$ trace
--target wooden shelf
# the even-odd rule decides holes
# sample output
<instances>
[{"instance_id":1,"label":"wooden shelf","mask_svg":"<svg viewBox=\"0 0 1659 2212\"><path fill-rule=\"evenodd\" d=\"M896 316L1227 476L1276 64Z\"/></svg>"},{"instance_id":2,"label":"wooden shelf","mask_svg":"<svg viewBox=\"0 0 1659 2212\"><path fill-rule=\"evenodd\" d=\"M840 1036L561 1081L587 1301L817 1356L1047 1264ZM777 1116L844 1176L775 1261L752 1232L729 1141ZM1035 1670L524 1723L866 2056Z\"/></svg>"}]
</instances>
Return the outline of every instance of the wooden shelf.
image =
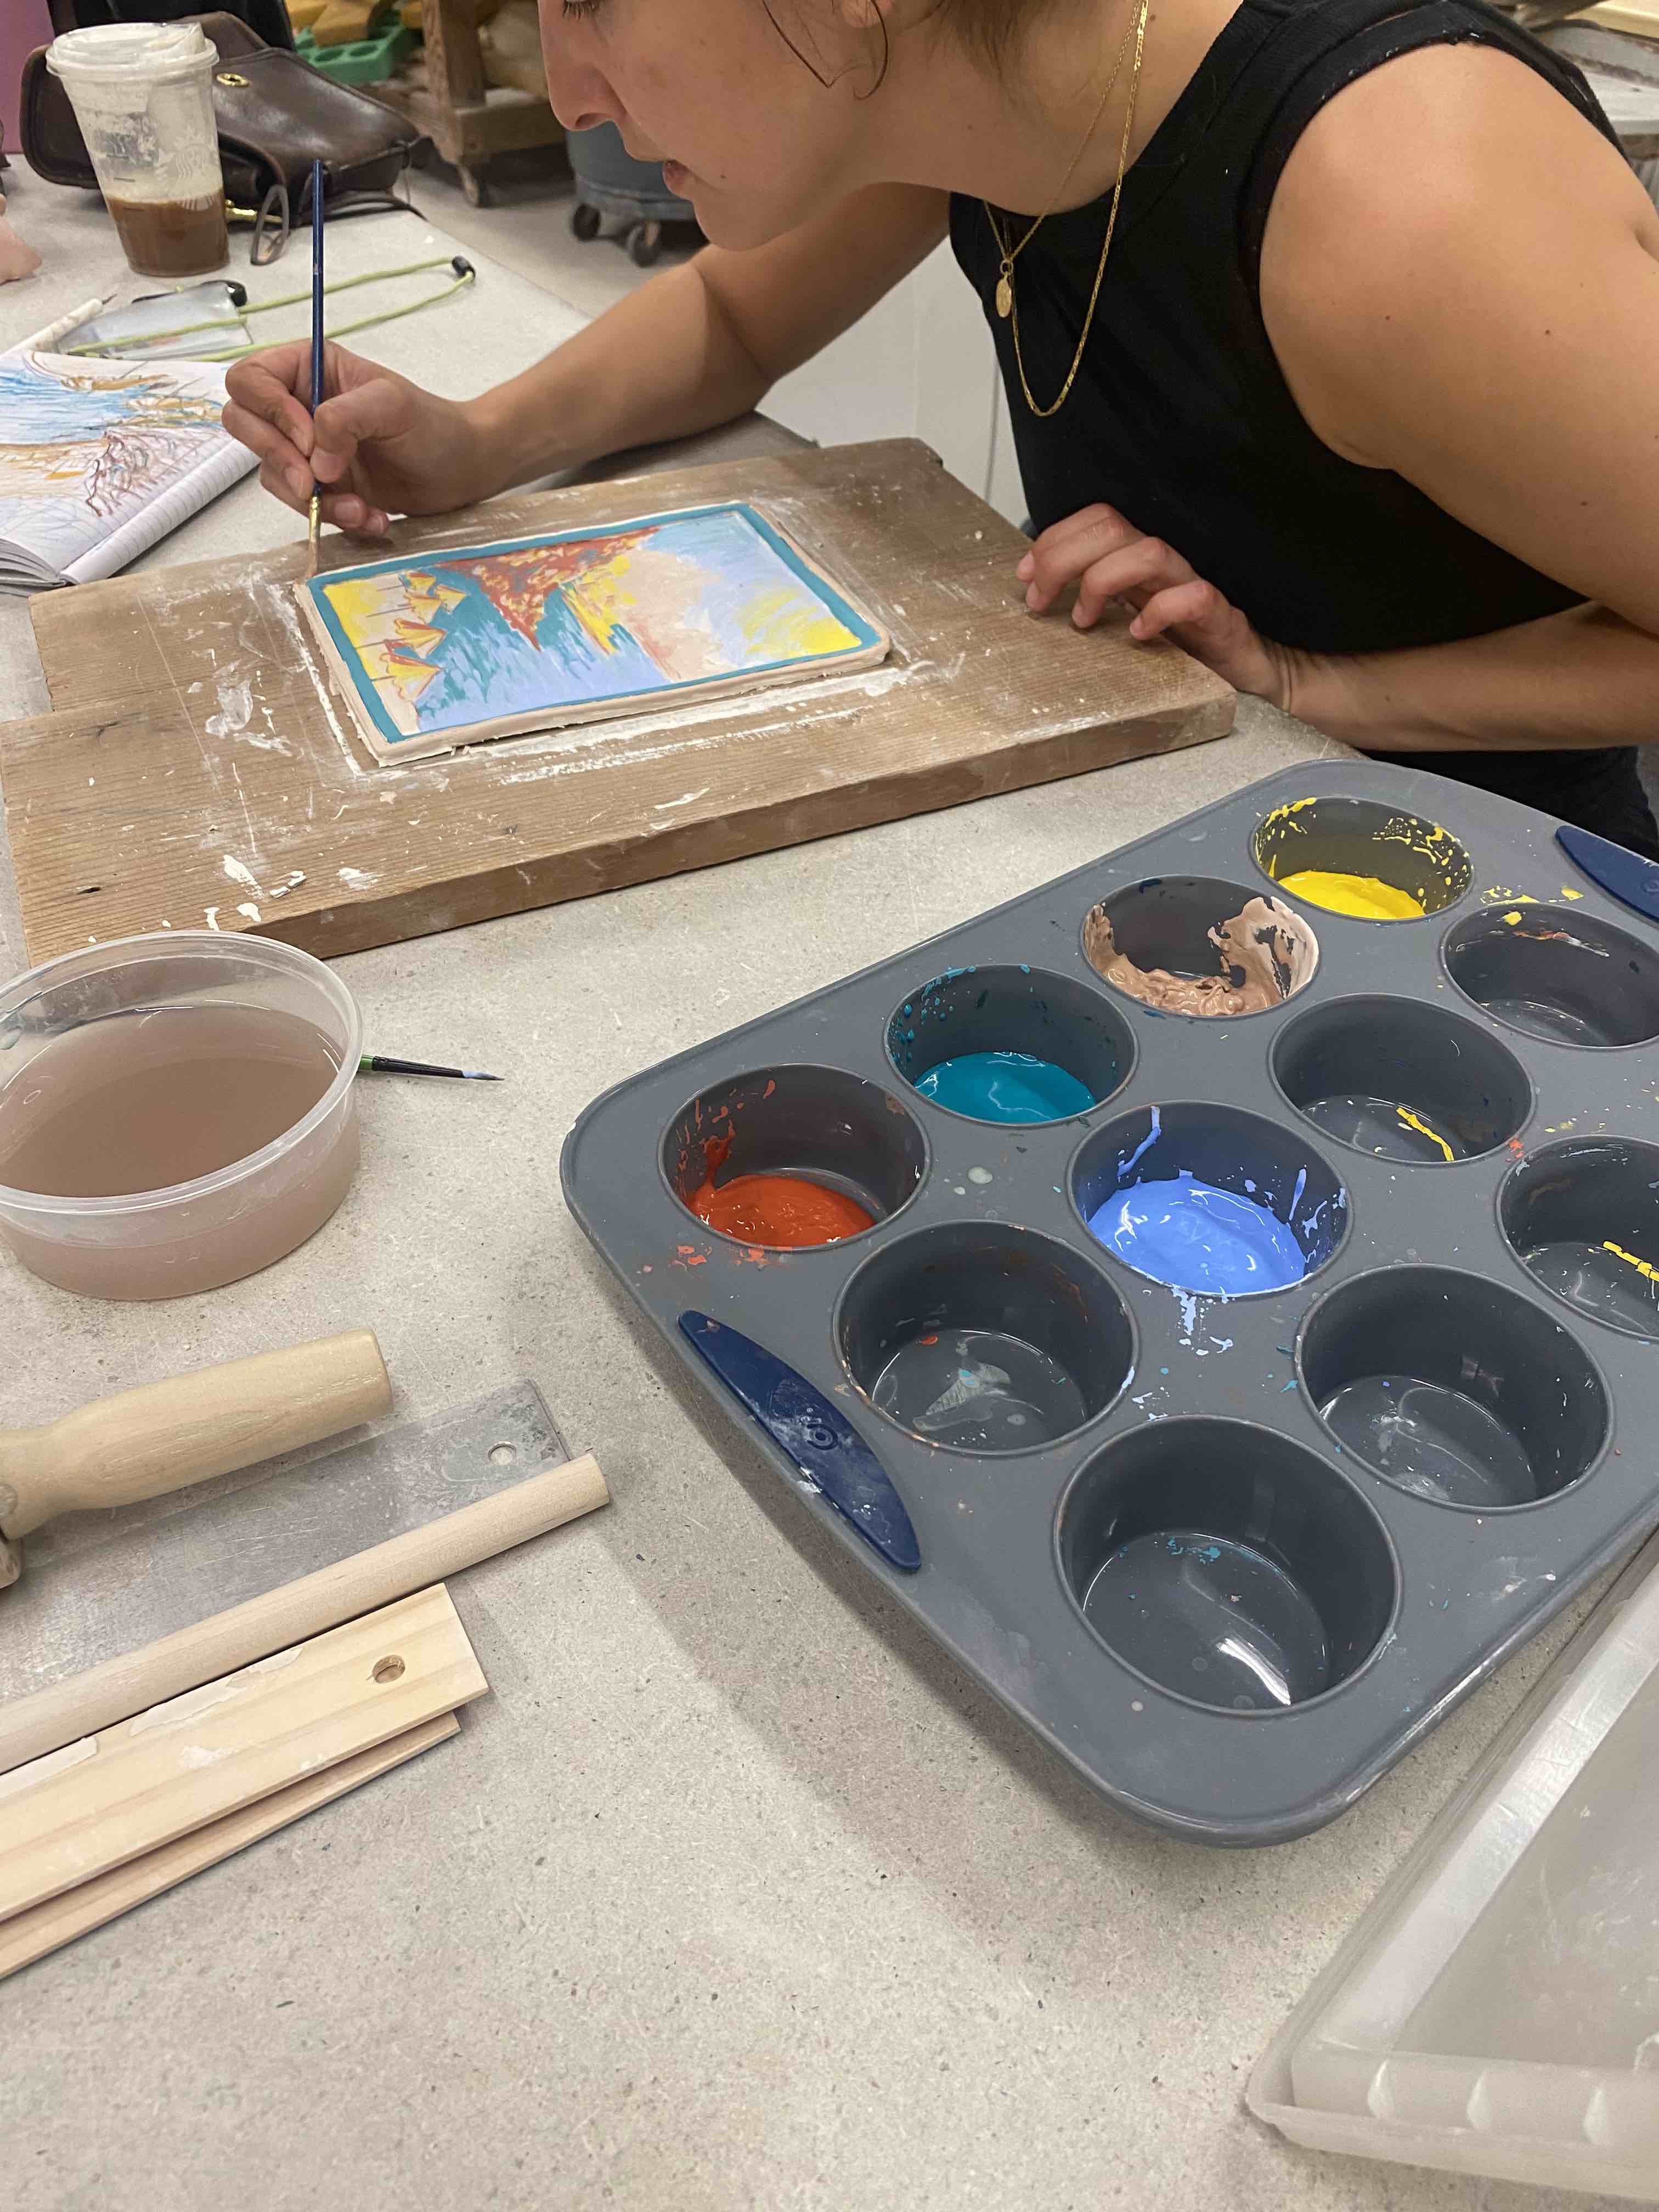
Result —
<instances>
[{"instance_id":1,"label":"wooden shelf","mask_svg":"<svg viewBox=\"0 0 1659 2212\"><path fill-rule=\"evenodd\" d=\"M424 54L399 76L373 88L375 94L401 110L433 143L441 156L457 168L465 194L471 205L485 204L489 193L483 166L495 155L562 143L563 133L546 99L515 88L487 87L478 33L477 0L423 0Z\"/></svg>"}]
</instances>

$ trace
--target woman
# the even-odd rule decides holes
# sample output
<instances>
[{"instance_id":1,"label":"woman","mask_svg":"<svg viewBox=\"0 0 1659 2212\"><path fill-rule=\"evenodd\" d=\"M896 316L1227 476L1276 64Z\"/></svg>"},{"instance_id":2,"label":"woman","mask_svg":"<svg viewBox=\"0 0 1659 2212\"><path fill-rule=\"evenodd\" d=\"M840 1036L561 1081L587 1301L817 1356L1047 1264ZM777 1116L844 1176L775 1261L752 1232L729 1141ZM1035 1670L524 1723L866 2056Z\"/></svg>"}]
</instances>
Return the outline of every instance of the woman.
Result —
<instances>
[{"instance_id":1,"label":"woman","mask_svg":"<svg viewBox=\"0 0 1659 2212\"><path fill-rule=\"evenodd\" d=\"M315 472L331 523L374 536L392 512L434 513L611 451L705 428L736 416L863 313L949 233L995 337L1036 537L1016 577L1039 613L1077 586L1072 620L1089 628L1113 599L1133 605L1136 637L1167 633L1231 682L1368 750L1415 757L1659 855L1633 747L1659 739L1659 221L1578 75L1474 0L541 0L550 97L568 128L609 118L696 208L710 247L637 292L533 369L466 404L442 401L336 348L314 425L306 348L280 347L233 370L226 424L260 456L265 486L302 509Z\"/></svg>"}]
</instances>

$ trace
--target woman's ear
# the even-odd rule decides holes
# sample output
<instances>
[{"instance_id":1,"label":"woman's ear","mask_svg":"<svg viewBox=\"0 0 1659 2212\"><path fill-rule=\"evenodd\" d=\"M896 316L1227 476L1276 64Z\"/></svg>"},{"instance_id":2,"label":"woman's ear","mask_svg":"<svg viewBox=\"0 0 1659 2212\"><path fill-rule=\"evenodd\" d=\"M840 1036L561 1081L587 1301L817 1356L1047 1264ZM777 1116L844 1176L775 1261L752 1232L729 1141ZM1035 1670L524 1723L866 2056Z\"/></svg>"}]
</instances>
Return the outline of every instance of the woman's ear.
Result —
<instances>
[{"instance_id":1,"label":"woman's ear","mask_svg":"<svg viewBox=\"0 0 1659 2212\"><path fill-rule=\"evenodd\" d=\"M865 81L872 90L885 76L900 0L761 0L775 29L807 69L826 88L848 78Z\"/></svg>"}]
</instances>

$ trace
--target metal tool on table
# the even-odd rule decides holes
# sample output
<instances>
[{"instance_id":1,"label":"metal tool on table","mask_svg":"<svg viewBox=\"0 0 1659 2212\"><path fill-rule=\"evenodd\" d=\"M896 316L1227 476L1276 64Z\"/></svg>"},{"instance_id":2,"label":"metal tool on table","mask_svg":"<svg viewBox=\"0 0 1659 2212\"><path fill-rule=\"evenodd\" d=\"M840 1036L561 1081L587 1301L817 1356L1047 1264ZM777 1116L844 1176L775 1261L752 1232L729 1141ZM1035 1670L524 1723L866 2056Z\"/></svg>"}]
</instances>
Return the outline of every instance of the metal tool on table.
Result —
<instances>
[{"instance_id":1,"label":"metal tool on table","mask_svg":"<svg viewBox=\"0 0 1659 2212\"><path fill-rule=\"evenodd\" d=\"M40 1427L0 1431L0 1589L16 1583L22 1569L21 1540L58 1515L126 1505L161 1497L334 1435L386 1413L391 1404L391 1384L374 1333L358 1330L227 1364L133 1389L95 1402Z\"/></svg>"},{"instance_id":2,"label":"metal tool on table","mask_svg":"<svg viewBox=\"0 0 1659 2212\"><path fill-rule=\"evenodd\" d=\"M434 1420L416 1420L297 1463L227 1477L178 1501L155 1501L113 1516L59 1522L42 1540L28 1578L5 1599L0 1637L0 1778L21 1764L532 1540L609 1501L604 1476L592 1455L572 1461L535 1385L527 1380Z\"/></svg>"}]
</instances>

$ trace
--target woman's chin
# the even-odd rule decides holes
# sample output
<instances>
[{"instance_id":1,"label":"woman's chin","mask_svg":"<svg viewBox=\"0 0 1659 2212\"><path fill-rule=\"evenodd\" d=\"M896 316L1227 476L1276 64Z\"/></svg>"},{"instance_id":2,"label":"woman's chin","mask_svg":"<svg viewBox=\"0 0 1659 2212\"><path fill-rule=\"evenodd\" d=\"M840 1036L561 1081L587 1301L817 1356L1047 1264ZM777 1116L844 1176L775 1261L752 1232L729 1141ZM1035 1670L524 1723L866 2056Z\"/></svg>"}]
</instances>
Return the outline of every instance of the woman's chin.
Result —
<instances>
[{"instance_id":1,"label":"woman's chin","mask_svg":"<svg viewBox=\"0 0 1659 2212\"><path fill-rule=\"evenodd\" d=\"M763 246L787 234L801 218L785 210L733 191L717 188L678 163L663 163L664 185L672 194L690 203L703 235L711 244L731 250L746 250Z\"/></svg>"}]
</instances>

